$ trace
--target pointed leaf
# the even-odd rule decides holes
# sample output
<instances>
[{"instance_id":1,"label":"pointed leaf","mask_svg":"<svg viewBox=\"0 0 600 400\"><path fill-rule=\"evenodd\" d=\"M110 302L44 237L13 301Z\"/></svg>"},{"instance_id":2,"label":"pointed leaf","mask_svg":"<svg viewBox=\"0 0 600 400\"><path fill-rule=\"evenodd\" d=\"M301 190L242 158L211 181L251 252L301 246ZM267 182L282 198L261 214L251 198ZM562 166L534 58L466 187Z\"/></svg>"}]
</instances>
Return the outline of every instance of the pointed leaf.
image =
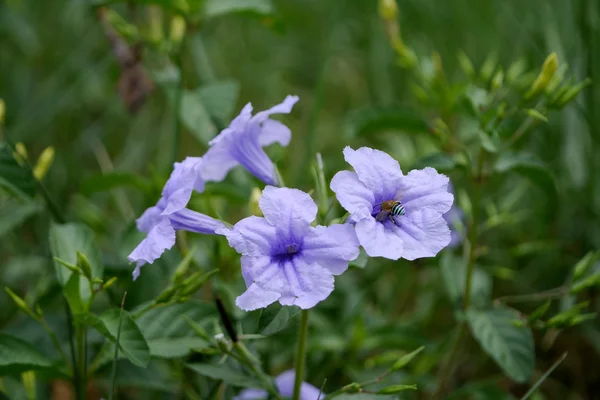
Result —
<instances>
[{"instance_id":1,"label":"pointed leaf","mask_svg":"<svg viewBox=\"0 0 600 400\"><path fill-rule=\"evenodd\" d=\"M494 359L507 376L520 383L528 380L533 370L535 358L532 331L526 327L516 327L512 322L520 317L517 312L508 308L498 308L481 311L473 309L468 309L465 316L475 338L486 352Z\"/></svg>"},{"instance_id":2,"label":"pointed leaf","mask_svg":"<svg viewBox=\"0 0 600 400\"><path fill-rule=\"evenodd\" d=\"M239 387L256 388L262 388L262 383L253 377L244 375L238 371L234 370L225 364L221 365L201 364L187 364L187 367L199 374L217 380L221 380L226 384Z\"/></svg>"},{"instance_id":3,"label":"pointed leaf","mask_svg":"<svg viewBox=\"0 0 600 400\"><path fill-rule=\"evenodd\" d=\"M274 304L264 309L263 309L259 318L259 330L261 334L266 336L274 334L282 330L288 325L289 321L299 314L301 310L297 307L289 306L282 306L278 304Z\"/></svg>"},{"instance_id":4,"label":"pointed leaf","mask_svg":"<svg viewBox=\"0 0 600 400\"><path fill-rule=\"evenodd\" d=\"M228 124L228 122L231 118L236 106L238 97L239 96L240 86L238 82L234 80L224 80L205 85L199 88L198 94L206 109L210 115L218 119L224 124Z\"/></svg>"},{"instance_id":5,"label":"pointed leaf","mask_svg":"<svg viewBox=\"0 0 600 400\"><path fill-rule=\"evenodd\" d=\"M545 191L551 201L555 201L557 194L554 178L550 173L548 168L538 159L533 154L506 152L501 155L494 166L495 171L499 173L515 172L525 177Z\"/></svg>"},{"instance_id":6,"label":"pointed leaf","mask_svg":"<svg viewBox=\"0 0 600 400\"><path fill-rule=\"evenodd\" d=\"M30 370L53 367L52 361L47 358L43 355L31 344L17 337L6 334L0 334L0 376L18 374Z\"/></svg>"}]
</instances>

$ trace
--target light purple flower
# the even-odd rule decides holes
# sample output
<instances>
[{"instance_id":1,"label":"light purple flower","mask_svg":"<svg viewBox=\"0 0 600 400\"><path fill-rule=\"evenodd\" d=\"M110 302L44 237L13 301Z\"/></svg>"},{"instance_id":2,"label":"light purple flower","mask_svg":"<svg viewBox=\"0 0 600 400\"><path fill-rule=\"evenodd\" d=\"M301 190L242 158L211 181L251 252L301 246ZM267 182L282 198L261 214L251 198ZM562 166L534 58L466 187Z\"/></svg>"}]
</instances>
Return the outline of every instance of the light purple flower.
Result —
<instances>
[{"instance_id":1,"label":"light purple flower","mask_svg":"<svg viewBox=\"0 0 600 400\"><path fill-rule=\"evenodd\" d=\"M229 127L225 129L209 143L211 146L204 156L202 171L203 178L207 181L222 181L232 168L240 164L256 177L269 185L279 186L278 180L275 171L275 166L262 148L277 142L283 146L287 146L291 139L291 130L281 122L269 119L270 115L280 113L290 113L293 106L298 100L298 96L287 96L282 103L252 116L252 106L249 102L234 120L230 123Z\"/></svg>"},{"instance_id":2,"label":"light purple flower","mask_svg":"<svg viewBox=\"0 0 600 400\"><path fill-rule=\"evenodd\" d=\"M200 174L202 159L195 157L188 157L183 162L174 164L174 169L163 189L161 197L155 206L148 208L136 222L138 230L147 233L146 237L131 253L128 258L131 262L135 262L136 266L133 272L133 281L139 277L141 267L147 263L152 263L161 256L164 251L171 248L175 243L175 230L185 230L198 233L211 234L225 226L222 222L200 213L185 208L190 199L193 189L200 192L204 191L204 183Z\"/></svg>"},{"instance_id":3,"label":"light purple flower","mask_svg":"<svg viewBox=\"0 0 600 400\"><path fill-rule=\"evenodd\" d=\"M348 267L348 262L359 256L359 244L352 226L344 224L311 227L311 222L316 218L317 206L309 195L297 189L268 187L263 192L258 204L265 218L253 216L244 219L236 224L232 230L226 229L216 232L226 235L230 245L241 254L242 273L248 289L236 299L236 303L240 308L247 311L263 308L276 301L284 305L295 305L304 309L310 308L326 298L332 292L334 285L334 276L343 273Z\"/></svg>"},{"instance_id":4,"label":"light purple flower","mask_svg":"<svg viewBox=\"0 0 600 400\"><path fill-rule=\"evenodd\" d=\"M451 230L451 240L448 246L450 248L455 248L461 244L464 238L464 226L463 219L464 217L462 209L456 206L456 201L452 206L450 210L444 214L444 218L448 224ZM452 186L451 181L448 185L448 192L454 194L453 186Z\"/></svg>"},{"instance_id":5,"label":"light purple flower","mask_svg":"<svg viewBox=\"0 0 600 400\"><path fill-rule=\"evenodd\" d=\"M401 258L409 260L434 256L450 242L450 231L443 215L452 207L453 195L447 191L449 179L432 168L410 171L407 175L403 175L398 162L384 152L365 147L355 150L347 146L344 150L345 160L353 167L355 172L347 171L338 172L332 180L331 187L340 203L350 214L350 220L355 224L358 240L369 256L379 256L395 260ZM400 202L406 211L404 215L389 216L380 221L375 218L381 211L382 203L388 201Z\"/></svg>"},{"instance_id":6,"label":"light purple flower","mask_svg":"<svg viewBox=\"0 0 600 400\"><path fill-rule=\"evenodd\" d=\"M275 384L280 394L285 397L289 397L293 396L295 374L295 370L289 370L284 372L275 378ZM308 383L304 382L301 384L300 395L300 400L315 400L324 398L324 394L321 393L319 389ZM267 391L260 389L246 389L239 393L239 395L233 399L236 400L250 400L267 399L268 395Z\"/></svg>"}]
</instances>

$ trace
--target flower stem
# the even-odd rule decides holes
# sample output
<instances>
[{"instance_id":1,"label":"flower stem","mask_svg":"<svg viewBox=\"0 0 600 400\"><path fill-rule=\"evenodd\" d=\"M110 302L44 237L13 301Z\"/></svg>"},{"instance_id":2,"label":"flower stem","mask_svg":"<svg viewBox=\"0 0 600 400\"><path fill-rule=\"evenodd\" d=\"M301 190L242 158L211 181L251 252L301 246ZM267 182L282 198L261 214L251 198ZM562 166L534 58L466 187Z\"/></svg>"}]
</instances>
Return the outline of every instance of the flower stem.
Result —
<instances>
[{"instance_id":1,"label":"flower stem","mask_svg":"<svg viewBox=\"0 0 600 400\"><path fill-rule=\"evenodd\" d=\"M247 365L248 365L253 372L262 382L267 390L275 399L280 400L281 398L279 392L273 383L272 379L264 373L260 365L260 363L256 358L247 348L241 341L233 343L233 346L236 350L242 361Z\"/></svg>"},{"instance_id":2,"label":"flower stem","mask_svg":"<svg viewBox=\"0 0 600 400\"><path fill-rule=\"evenodd\" d=\"M78 387L76 391L77 396L77 400L82 400L86 398L86 355L86 347L85 343L86 329L83 325L78 324L76 328L77 355L78 357L77 366L79 379L78 383Z\"/></svg>"},{"instance_id":3,"label":"flower stem","mask_svg":"<svg viewBox=\"0 0 600 400\"><path fill-rule=\"evenodd\" d=\"M301 385L304 379L304 372L306 356L306 345L308 329L308 310L302 310L300 324L299 328L298 343L295 366L295 380L294 385L293 400L300 400L300 393Z\"/></svg>"}]
</instances>

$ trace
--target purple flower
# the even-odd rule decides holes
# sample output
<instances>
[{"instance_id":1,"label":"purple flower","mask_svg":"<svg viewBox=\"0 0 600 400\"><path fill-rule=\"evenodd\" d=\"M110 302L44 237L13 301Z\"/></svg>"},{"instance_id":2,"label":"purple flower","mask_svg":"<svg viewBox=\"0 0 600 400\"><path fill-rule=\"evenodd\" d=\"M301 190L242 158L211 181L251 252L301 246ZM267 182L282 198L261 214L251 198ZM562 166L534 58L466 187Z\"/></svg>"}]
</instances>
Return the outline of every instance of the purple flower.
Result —
<instances>
[{"instance_id":1,"label":"purple flower","mask_svg":"<svg viewBox=\"0 0 600 400\"><path fill-rule=\"evenodd\" d=\"M443 215L452 207L453 195L447 191L449 179L432 168L410 171L407 175L403 175L398 162L384 152L364 147L355 151L347 146L344 150L345 160L353 167L355 172L347 171L338 172L332 180L331 187L340 203L350 214L350 220L355 224L358 240L369 256L379 256L395 260L401 258L412 260L417 258L434 256L450 242L450 231ZM390 205L401 203L395 209L395 213L390 212Z\"/></svg>"},{"instance_id":2,"label":"purple flower","mask_svg":"<svg viewBox=\"0 0 600 400\"><path fill-rule=\"evenodd\" d=\"M236 299L236 304L242 309L248 311L265 307L278 300L282 305L295 305L304 309L310 308L326 298L332 292L334 285L334 275L339 275L347 269L349 261L355 259L359 253L359 244L352 226L343 224L311 227L311 222L316 218L317 206L308 194L296 189L267 186L258 202L265 218L253 216L244 219L236 224L232 230L224 229L216 232L226 235L230 245L241 254L242 273L248 289Z\"/></svg>"},{"instance_id":3,"label":"purple flower","mask_svg":"<svg viewBox=\"0 0 600 400\"><path fill-rule=\"evenodd\" d=\"M447 247L454 248L460 245L464 238L463 211L454 203L448 212L444 213L444 218L450 227L451 231L451 240ZM448 192L454 194L453 186L452 186L451 181L448 185Z\"/></svg>"},{"instance_id":4,"label":"purple flower","mask_svg":"<svg viewBox=\"0 0 600 400\"><path fill-rule=\"evenodd\" d=\"M163 189L161 197L156 205L147 209L136 222L138 230L147 233L146 237L131 253L128 258L131 262L135 262L136 266L133 272L134 281L139 277L141 267L147 263L152 263L161 256L164 251L171 248L175 243L175 230L184 230L207 234L214 234L216 230L225 226L222 222L200 213L185 208L191 196L193 190L201 192L205 188L200 173L202 158L188 157L183 162L174 164L174 169Z\"/></svg>"},{"instance_id":5,"label":"purple flower","mask_svg":"<svg viewBox=\"0 0 600 400\"><path fill-rule=\"evenodd\" d=\"M283 102L265 111L260 112L252 116L252 106L249 102L237 117L230 123L229 127L225 129L209 143L211 147L203 157L204 161L202 169L202 175L206 181L222 181L232 168L240 164L259 179L270 185L278 186L278 181L273 163L262 148L277 142L284 146L289 144L291 137L291 130L281 122L269 119L270 114L285 113L290 113L293 106L298 100L298 96L287 96Z\"/></svg>"},{"instance_id":6,"label":"purple flower","mask_svg":"<svg viewBox=\"0 0 600 400\"><path fill-rule=\"evenodd\" d=\"M275 384L280 394L285 397L289 397L293 396L295 374L295 370L289 370L284 372L275 378ZM320 390L310 384L304 382L301 384L300 395L300 400L316 400L324 397ZM233 399L236 400L248 400L267 399L268 395L267 391L260 389L246 389L239 393L239 395Z\"/></svg>"}]
</instances>

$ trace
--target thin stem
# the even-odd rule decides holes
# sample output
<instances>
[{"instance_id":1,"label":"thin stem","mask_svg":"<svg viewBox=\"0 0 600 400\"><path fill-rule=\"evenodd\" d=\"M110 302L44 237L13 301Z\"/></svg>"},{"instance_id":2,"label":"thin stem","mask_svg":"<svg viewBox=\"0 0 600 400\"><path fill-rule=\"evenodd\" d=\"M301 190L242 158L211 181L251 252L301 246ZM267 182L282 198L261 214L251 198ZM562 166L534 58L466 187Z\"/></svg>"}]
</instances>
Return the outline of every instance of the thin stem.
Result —
<instances>
[{"instance_id":1,"label":"thin stem","mask_svg":"<svg viewBox=\"0 0 600 400\"><path fill-rule=\"evenodd\" d=\"M532 117L527 117L523 122L517 129L514 134L510 137L504 145L505 149L510 147L516 142L526 133L529 128L536 120Z\"/></svg>"},{"instance_id":2,"label":"thin stem","mask_svg":"<svg viewBox=\"0 0 600 400\"><path fill-rule=\"evenodd\" d=\"M125 292L121 304L121 309L119 319L118 329L116 338L115 349L111 374L111 386L109 396L109 400L113 400L116 386L116 377L117 363L119 348L120 339L122 323L122 319L127 292Z\"/></svg>"},{"instance_id":3,"label":"thin stem","mask_svg":"<svg viewBox=\"0 0 600 400\"><path fill-rule=\"evenodd\" d=\"M171 160L173 164L178 160L180 141L181 143L181 123L179 115L181 103L183 92L183 83L184 85L182 62L183 58L182 53L184 42L182 42L176 56L177 60L177 66L179 70L179 79L175 94L174 115L174 126L172 154Z\"/></svg>"},{"instance_id":4,"label":"thin stem","mask_svg":"<svg viewBox=\"0 0 600 400\"><path fill-rule=\"evenodd\" d=\"M66 354L62 348L58 339L55 333L54 332L47 323L44 318L41 318L37 319L43 327L44 329L50 337L54 345L61 355L67 365L68 362L68 358Z\"/></svg>"},{"instance_id":5,"label":"thin stem","mask_svg":"<svg viewBox=\"0 0 600 400\"><path fill-rule=\"evenodd\" d=\"M533 302L551 299L559 298L569 293L570 288L566 286L559 287L540 292L530 294L498 297L495 301L499 302L508 303Z\"/></svg>"},{"instance_id":6,"label":"thin stem","mask_svg":"<svg viewBox=\"0 0 600 400\"><path fill-rule=\"evenodd\" d=\"M301 385L303 381L306 356L306 347L308 328L308 310L302 310L300 324L299 328L298 343L295 364L295 380L294 385L293 400L300 400L300 395Z\"/></svg>"},{"instance_id":7,"label":"thin stem","mask_svg":"<svg viewBox=\"0 0 600 400\"><path fill-rule=\"evenodd\" d=\"M247 348L240 340L233 345L240 357L241 361L248 365L253 372L263 383L268 392L272 395L278 400L282 399L280 395L271 378L265 374L260 366L260 364L256 358Z\"/></svg>"},{"instance_id":8,"label":"thin stem","mask_svg":"<svg viewBox=\"0 0 600 400\"><path fill-rule=\"evenodd\" d=\"M477 170L474 179L474 186L475 186L472 204L472 221L469 233L469 255L467 267L467 271L465 280L464 305L465 311L470 305L471 290L472 282L472 278L475 260L475 253L476 249L479 220L479 214L481 194L481 179L483 167L484 150L480 149L478 160Z\"/></svg>"},{"instance_id":9,"label":"thin stem","mask_svg":"<svg viewBox=\"0 0 600 400\"><path fill-rule=\"evenodd\" d=\"M77 365L76 352L74 342L73 315L71 310L66 300L67 299L63 299L65 308L67 315L67 325L69 338L69 342L71 357L71 362L73 374L73 385L75 389L76 393L78 393L80 385L79 384L80 379L79 372Z\"/></svg>"},{"instance_id":10,"label":"thin stem","mask_svg":"<svg viewBox=\"0 0 600 400\"><path fill-rule=\"evenodd\" d=\"M434 399L440 398L445 388L446 382L451 374L452 370L453 362L457 356L465 329L465 324L463 320L459 326L450 350L447 354L440 369L438 384L438 386L435 392L432 397Z\"/></svg>"}]
</instances>

